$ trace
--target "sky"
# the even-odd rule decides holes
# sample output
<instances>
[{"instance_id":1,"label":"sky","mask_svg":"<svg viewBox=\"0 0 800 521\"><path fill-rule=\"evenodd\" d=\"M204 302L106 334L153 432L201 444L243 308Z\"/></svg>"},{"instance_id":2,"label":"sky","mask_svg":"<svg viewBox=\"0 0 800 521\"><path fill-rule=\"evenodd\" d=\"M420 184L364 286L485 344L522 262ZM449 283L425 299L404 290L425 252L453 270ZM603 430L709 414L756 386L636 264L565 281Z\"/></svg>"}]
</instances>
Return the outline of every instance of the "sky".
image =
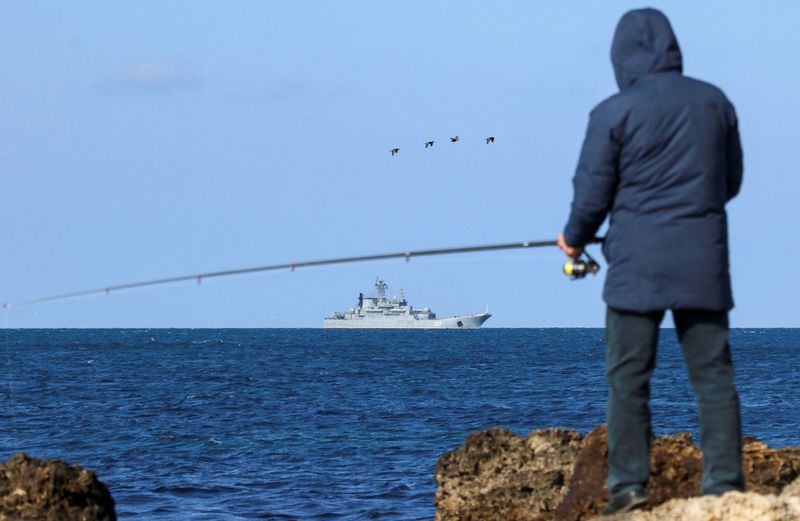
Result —
<instances>
[{"instance_id":1,"label":"sky","mask_svg":"<svg viewBox=\"0 0 800 521\"><path fill-rule=\"evenodd\" d=\"M617 90L608 56L616 20L627 10L648 5L626 1L520 2L457 1L452 2L296 1L3 2L0 6L0 238L0 301L9 302L151 278L310 259L501 242L555 239L566 221L572 194L571 182L590 109ZM2 311L0 327L320 327L323 316L354 305L359 292L371 293L376 276L385 279L393 296L403 290L412 306L430 306L442 316L491 310L486 327L594 327L603 325L605 307L601 299L603 275L573 283L560 274L564 257L553 248L366 263L187 283ZM737 108L745 157L745 179L740 196L728 205L735 308L730 316L733 327L797 327L798 250L800 159L796 126L800 117L797 21L800 9L797 2L652 2L670 18L683 52L685 74L720 85Z\"/></svg>"}]
</instances>

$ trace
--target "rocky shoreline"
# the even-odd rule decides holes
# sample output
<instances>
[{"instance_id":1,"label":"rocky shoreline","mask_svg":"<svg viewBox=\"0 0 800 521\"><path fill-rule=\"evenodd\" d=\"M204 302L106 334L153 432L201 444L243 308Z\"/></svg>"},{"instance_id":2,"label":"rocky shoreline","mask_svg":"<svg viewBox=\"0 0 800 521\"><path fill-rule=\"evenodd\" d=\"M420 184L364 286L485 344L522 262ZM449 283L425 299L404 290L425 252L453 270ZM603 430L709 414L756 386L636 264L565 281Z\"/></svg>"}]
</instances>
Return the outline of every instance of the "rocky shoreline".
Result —
<instances>
[{"instance_id":1,"label":"rocky shoreline","mask_svg":"<svg viewBox=\"0 0 800 521\"><path fill-rule=\"evenodd\" d=\"M495 520L520 521L573 521L590 519L598 515L608 500L605 484L607 447L605 426L600 426L584 437L576 431L561 429L536 430L524 437L514 435L511 431L497 428L472 434L461 447L442 456L437 464L436 521L464 521ZM693 444L690 433L681 433L654 439L651 457L652 475L647 489L651 510L616 516L617 520L773 520L777 521L800 520L800 448L773 449L754 438L745 438L743 458L747 488L745 493L729 493L719 498L699 496L702 457L699 447Z\"/></svg>"},{"instance_id":2,"label":"rocky shoreline","mask_svg":"<svg viewBox=\"0 0 800 521\"><path fill-rule=\"evenodd\" d=\"M607 447L605 426L600 426L585 436L575 431L555 428L533 431L527 436L516 436L510 430L495 428L472 434L461 447L442 456L436 466L435 521L576 521L596 518L608 499L605 483ZM698 497L703 456L687 432L658 438L653 441L651 458L652 474L647 490L651 503L648 510L606 518L620 521L691 520L714 521L800 521L800 448L773 449L754 438L746 438L743 447L743 458L747 490L743 493L732 492L720 497ZM115 521L114 502L108 489L92 471L57 460L40 460L19 453L0 465L0 520Z\"/></svg>"}]
</instances>

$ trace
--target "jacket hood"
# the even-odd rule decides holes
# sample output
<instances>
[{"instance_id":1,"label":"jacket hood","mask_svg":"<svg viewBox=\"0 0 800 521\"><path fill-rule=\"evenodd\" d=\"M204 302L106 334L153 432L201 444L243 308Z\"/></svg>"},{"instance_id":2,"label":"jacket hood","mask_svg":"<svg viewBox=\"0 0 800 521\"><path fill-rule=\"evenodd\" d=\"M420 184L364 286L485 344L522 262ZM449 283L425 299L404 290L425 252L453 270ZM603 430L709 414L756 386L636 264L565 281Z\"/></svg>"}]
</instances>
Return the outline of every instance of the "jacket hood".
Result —
<instances>
[{"instance_id":1,"label":"jacket hood","mask_svg":"<svg viewBox=\"0 0 800 521\"><path fill-rule=\"evenodd\" d=\"M650 8L628 11L620 20L616 28L611 50L611 58L617 83L620 89L630 85L643 76L657 72L673 71L682 72L682 57L678 43L669 21L661 11Z\"/></svg>"}]
</instances>

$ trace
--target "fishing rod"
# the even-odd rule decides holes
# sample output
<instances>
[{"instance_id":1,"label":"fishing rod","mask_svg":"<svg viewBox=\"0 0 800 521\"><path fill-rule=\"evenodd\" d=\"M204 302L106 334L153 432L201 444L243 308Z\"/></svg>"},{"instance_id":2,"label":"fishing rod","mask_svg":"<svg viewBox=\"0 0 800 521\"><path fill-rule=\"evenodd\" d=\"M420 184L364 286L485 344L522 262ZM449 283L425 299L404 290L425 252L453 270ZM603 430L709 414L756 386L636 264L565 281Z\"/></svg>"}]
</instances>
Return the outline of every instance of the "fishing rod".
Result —
<instances>
[{"instance_id":1,"label":"fishing rod","mask_svg":"<svg viewBox=\"0 0 800 521\"><path fill-rule=\"evenodd\" d=\"M162 278L116 285L61 294L12 303L3 303L3 309L19 308L39 304L103 294L124 290L188 281L195 281L200 285L204 279L216 278L262 272L288 269L294 271L299 268L401 258L410 261L412 257L417 257L516 249L549 247L557 246L557 241L525 241L518 242L436 249L414 250L392 253L345 257L268 265ZM600 269L599 264L584 251L581 257L568 261L563 268L564 273L574 280L583 278L589 274L596 274ZM592 243L602 242L601 238L595 238Z\"/></svg>"}]
</instances>

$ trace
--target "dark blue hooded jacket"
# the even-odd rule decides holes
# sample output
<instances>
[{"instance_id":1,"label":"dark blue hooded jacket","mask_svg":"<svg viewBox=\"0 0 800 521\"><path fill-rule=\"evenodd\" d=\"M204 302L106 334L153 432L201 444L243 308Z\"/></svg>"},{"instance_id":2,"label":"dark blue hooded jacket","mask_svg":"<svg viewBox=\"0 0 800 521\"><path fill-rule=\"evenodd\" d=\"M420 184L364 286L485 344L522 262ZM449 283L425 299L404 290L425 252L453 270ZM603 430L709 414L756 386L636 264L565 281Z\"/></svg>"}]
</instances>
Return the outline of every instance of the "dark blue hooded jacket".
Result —
<instances>
[{"instance_id":1,"label":"dark blue hooded jacket","mask_svg":"<svg viewBox=\"0 0 800 521\"><path fill-rule=\"evenodd\" d=\"M682 58L677 41L666 15L652 8L627 12L619 22L613 39L611 58L620 92L599 104L592 112L574 180L574 198L564 234L567 244L582 248L594 235L610 211L609 231L602 249L609 265L603 298L610 307L623 311L644 312L667 309L729 310L733 305L729 273L726 203L738 193L742 178L742 156L735 110L719 88L682 75Z\"/></svg>"}]
</instances>

